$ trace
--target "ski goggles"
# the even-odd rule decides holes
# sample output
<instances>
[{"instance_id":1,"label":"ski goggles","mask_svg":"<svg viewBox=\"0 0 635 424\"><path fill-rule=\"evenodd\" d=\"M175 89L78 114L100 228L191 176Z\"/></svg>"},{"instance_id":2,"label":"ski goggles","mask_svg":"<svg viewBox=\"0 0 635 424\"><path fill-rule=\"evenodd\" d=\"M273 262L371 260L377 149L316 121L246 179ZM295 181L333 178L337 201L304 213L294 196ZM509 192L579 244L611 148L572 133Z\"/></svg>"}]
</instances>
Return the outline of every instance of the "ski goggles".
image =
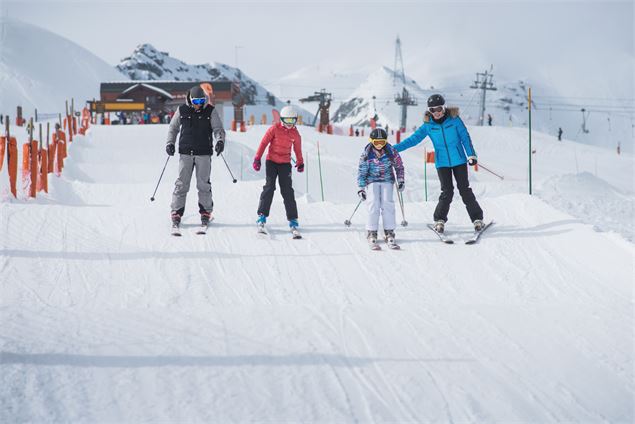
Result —
<instances>
[{"instance_id":1,"label":"ski goggles","mask_svg":"<svg viewBox=\"0 0 635 424\"><path fill-rule=\"evenodd\" d=\"M379 150L380 149L381 149L386 146L387 140L385 139L371 139L371 142L374 147Z\"/></svg>"},{"instance_id":2,"label":"ski goggles","mask_svg":"<svg viewBox=\"0 0 635 424\"><path fill-rule=\"evenodd\" d=\"M438 113L443 111L445 107L443 106L437 106L435 107L429 107L428 110L429 112L434 113Z\"/></svg>"},{"instance_id":3,"label":"ski goggles","mask_svg":"<svg viewBox=\"0 0 635 424\"><path fill-rule=\"evenodd\" d=\"M191 101L193 105L199 105L197 106L204 105L206 101L206 98L204 97L202 98L192 98Z\"/></svg>"},{"instance_id":4,"label":"ski goggles","mask_svg":"<svg viewBox=\"0 0 635 424\"><path fill-rule=\"evenodd\" d=\"M281 122L288 125L295 125L297 121L298 118L296 117L283 117L285 118L281 118Z\"/></svg>"}]
</instances>

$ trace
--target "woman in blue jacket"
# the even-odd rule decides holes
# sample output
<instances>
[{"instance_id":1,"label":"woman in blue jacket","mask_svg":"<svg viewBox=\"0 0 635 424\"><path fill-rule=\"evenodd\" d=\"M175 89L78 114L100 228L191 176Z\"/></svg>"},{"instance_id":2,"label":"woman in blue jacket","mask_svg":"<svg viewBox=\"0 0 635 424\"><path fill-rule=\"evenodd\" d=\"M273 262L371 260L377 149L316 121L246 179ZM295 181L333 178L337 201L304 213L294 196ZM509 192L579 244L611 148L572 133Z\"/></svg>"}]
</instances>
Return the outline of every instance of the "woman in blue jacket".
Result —
<instances>
[{"instance_id":1,"label":"woman in blue jacket","mask_svg":"<svg viewBox=\"0 0 635 424\"><path fill-rule=\"evenodd\" d=\"M409 137L401 143L394 146L395 150L400 152L418 144L427 136L431 138L435 151L435 163L441 186L441 194L436 208L434 212L435 229L438 233L443 233L454 191L452 175L456 181L458 189L475 229L480 230L483 226L483 212L474 195L469 185L467 164L474 166L477 162L477 156L465 125L458 115L458 108L446 108L444 99L439 93L429 97L427 102L428 110L425 114L424 124Z\"/></svg>"}]
</instances>

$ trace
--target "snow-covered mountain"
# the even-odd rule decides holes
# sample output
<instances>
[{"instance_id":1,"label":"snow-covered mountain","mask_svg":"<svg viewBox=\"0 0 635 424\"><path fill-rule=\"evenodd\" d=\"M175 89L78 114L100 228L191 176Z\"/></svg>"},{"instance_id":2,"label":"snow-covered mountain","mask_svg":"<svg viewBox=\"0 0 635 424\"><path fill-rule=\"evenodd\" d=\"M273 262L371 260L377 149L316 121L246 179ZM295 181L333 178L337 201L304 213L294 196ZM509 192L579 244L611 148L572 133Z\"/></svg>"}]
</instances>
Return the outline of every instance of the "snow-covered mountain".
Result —
<instances>
[{"instance_id":1,"label":"snow-covered mountain","mask_svg":"<svg viewBox=\"0 0 635 424\"><path fill-rule=\"evenodd\" d=\"M272 108L280 109L285 103L239 69L225 64L214 62L203 64L191 65L171 56L166 52L160 51L150 44L146 43L138 46L129 57L125 58L115 67L120 71L134 80L161 80L194 81L206 80L211 81L224 80L239 81L241 92L247 100L245 111L247 117L252 114L258 119L264 113L270 114ZM305 122L312 118L312 114L298 107L299 113L303 115ZM225 113L225 120L231 120L231 113Z\"/></svg>"},{"instance_id":2,"label":"snow-covered mountain","mask_svg":"<svg viewBox=\"0 0 635 424\"><path fill-rule=\"evenodd\" d=\"M333 110L349 97L352 92L361 84L376 67L366 66L345 67L341 65L323 61L300 69L275 80L265 82L265 86L275 94L284 100L290 99L295 100L309 96L323 88L332 94L332 101L331 106Z\"/></svg>"},{"instance_id":3,"label":"snow-covered mountain","mask_svg":"<svg viewBox=\"0 0 635 424\"><path fill-rule=\"evenodd\" d=\"M100 82L107 80L119 80L127 78L107 63L89 51L69 40L39 27L5 17L0 19L0 113L15 116L16 106L21 105L26 116L32 116L36 107L39 113L54 113L63 112L66 100L74 98L76 106L81 106L85 100L99 97Z\"/></svg>"},{"instance_id":4,"label":"snow-covered mountain","mask_svg":"<svg viewBox=\"0 0 635 424\"><path fill-rule=\"evenodd\" d=\"M559 97L559 88L544 81L530 81L526 78L514 79L500 77L496 82L497 91L488 91L486 99L485 120L490 113L495 126L528 126L527 102L528 88L532 87L532 129L555 135L561 127L566 138L586 144L600 146L614 150L619 143L623 151L635 151L631 116L626 113L607 112L620 104L618 99L592 100L596 102L602 101L605 106L586 108L584 119L578 103L589 99ZM394 71L383 65L367 77L332 114L333 121L342 125L368 125L372 117L377 114L380 125L396 128L400 125L401 107L395 103L395 96L402 92L402 83L393 84ZM450 81L445 78L443 87L435 87L427 83L418 84L410 77L406 77L406 88L419 104L408 108L407 129L419 125L422 121L427 99L431 93L441 93L446 97L447 105L459 106L463 120L471 124L477 124L480 118L480 90L469 88L473 83L470 75L466 74ZM431 77L427 81L436 80Z\"/></svg>"},{"instance_id":5,"label":"snow-covered mountain","mask_svg":"<svg viewBox=\"0 0 635 424\"><path fill-rule=\"evenodd\" d=\"M401 116L401 107L395 103L395 95L403 90L403 84L399 79L395 80L395 72L387 67L383 66L371 73L368 77L333 114L333 121L342 125L366 126L370 124L370 119L376 114L378 118L378 125L399 128ZM406 76L406 88L411 96L417 100L418 104L408 108L407 128L420 123L425 109L425 101L432 92L421 88L412 78Z\"/></svg>"}]
</instances>

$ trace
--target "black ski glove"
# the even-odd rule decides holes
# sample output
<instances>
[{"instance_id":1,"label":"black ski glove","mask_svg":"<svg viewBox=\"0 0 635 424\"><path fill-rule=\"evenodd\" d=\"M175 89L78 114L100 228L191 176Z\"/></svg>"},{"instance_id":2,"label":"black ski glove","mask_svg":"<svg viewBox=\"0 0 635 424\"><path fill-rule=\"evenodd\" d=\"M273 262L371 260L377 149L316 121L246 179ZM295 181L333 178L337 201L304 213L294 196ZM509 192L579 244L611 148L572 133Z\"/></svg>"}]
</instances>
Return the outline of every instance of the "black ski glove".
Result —
<instances>
[{"instance_id":1,"label":"black ski glove","mask_svg":"<svg viewBox=\"0 0 635 424\"><path fill-rule=\"evenodd\" d=\"M167 144L166 147L166 151L169 156L173 156L175 153L175 145L173 144Z\"/></svg>"},{"instance_id":2,"label":"black ski glove","mask_svg":"<svg viewBox=\"0 0 635 424\"><path fill-rule=\"evenodd\" d=\"M405 183L403 182L399 182L397 186L397 187L398 192L403 192L403 191L405 188Z\"/></svg>"},{"instance_id":3,"label":"black ski glove","mask_svg":"<svg viewBox=\"0 0 635 424\"><path fill-rule=\"evenodd\" d=\"M365 189L360 189L358 192L358 196L360 197L362 201L365 201L367 199L367 195Z\"/></svg>"},{"instance_id":4,"label":"black ski glove","mask_svg":"<svg viewBox=\"0 0 635 424\"><path fill-rule=\"evenodd\" d=\"M475 157L472 157L468 158L468 164L471 166L473 166L477 164L477 158Z\"/></svg>"},{"instance_id":5,"label":"black ski glove","mask_svg":"<svg viewBox=\"0 0 635 424\"><path fill-rule=\"evenodd\" d=\"M218 140L216 143L215 150L218 156L223 152L224 148L224 141L222 140Z\"/></svg>"}]
</instances>

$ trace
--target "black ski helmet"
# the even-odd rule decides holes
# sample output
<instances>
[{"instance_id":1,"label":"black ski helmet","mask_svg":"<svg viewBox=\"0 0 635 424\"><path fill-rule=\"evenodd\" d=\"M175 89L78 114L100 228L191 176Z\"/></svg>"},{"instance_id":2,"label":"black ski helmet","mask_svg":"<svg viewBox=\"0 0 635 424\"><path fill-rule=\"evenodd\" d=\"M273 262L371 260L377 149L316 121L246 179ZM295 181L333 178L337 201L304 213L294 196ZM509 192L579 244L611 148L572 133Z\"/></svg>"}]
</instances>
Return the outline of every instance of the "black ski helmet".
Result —
<instances>
[{"instance_id":1,"label":"black ski helmet","mask_svg":"<svg viewBox=\"0 0 635 424\"><path fill-rule=\"evenodd\" d=\"M200 86L201 85L197 85L193 87L189 90L190 98L201 98L206 97L206 95L204 91Z\"/></svg>"},{"instance_id":2,"label":"black ski helmet","mask_svg":"<svg viewBox=\"0 0 635 424\"><path fill-rule=\"evenodd\" d=\"M382 128L376 128L371 131L370 135L370 139L379 139L386 140L388 137L387 132Z\"/></svg>"},{"instance_id":3,"label":"black ski helmet","mask_svg":"<svg viewBox=\"0 0 635 424\"><path fill-rule=\"evenodd\" d=\"M427 103L428 108L432 107L443 106L445 105L445 100L442 95L438 94L433 94L428 98Z\"/></svg>"}]
</instances>

